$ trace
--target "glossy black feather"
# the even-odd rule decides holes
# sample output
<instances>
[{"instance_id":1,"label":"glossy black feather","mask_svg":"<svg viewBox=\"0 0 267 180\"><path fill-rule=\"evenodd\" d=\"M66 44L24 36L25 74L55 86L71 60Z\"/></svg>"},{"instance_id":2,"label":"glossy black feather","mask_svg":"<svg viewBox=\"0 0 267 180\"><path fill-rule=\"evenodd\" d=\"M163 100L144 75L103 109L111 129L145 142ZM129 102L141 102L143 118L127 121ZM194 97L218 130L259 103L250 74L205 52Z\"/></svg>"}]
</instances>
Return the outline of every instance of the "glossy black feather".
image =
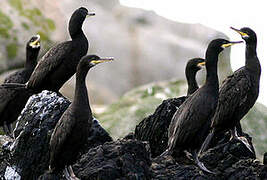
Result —
<instances>
[{"instance_id":1,"label":"glossy black feather","mask_svg":"<svg viewBox=\"0 0 267 180\"><path fill-rule=\"evenodd\" d=\"M230 76L225 80L220 89L219 95L219 99L215 114L212 120L212 128L216 131L225 131L234 128L253 106L258 98L259 92L259 85L260 81L261 67L259 61L257 57L256 48L257 41L255 32L254 32L249 28L242 28L240 31L247 33L249 37L244 38L246 42L246 65L236 71Z\"/></svg>"},{"instance_id":2,"label":"glossy black feather","mask_svg":"<svg viewBox=\"0 0 267 180\"><path fill-rule=\"evenodd\" d=\"M10 89L6 89L0 88L0 125L2 126L5 121L7 123L5 124L10 124L15 121L16 121L21 111L24 107L28 99L32 94L31 92L27 90L19 91ZM5 77L4 83L26 83L29 79L37 63L37 60L40 49L40 45L34 48L30 46L30 42L36 40L36 36L34 36L27 42L26 49L26 60L24 68L13 73L6 78Z\"/></svg>"},{"instance_id":3,"label":"glossy black feather","mask_svg":"<svg viewBox=\"0 0 267 180\"><path fill-rule=\"evenodd\" d=\"M190 96L179 108L174 115L170 124L168 133L169 137L167 150L162 155L171 154L175 151L179 153L184 150L191 150L198 149L206 136L208 134L208 130L210 126L210 120L214 113L216 108L218 97L218 90L219 90L217 70L218 57L219 53L223 50L222 45L230 42L223 39L217 39L210 42L206 52L206 67L207 71L205 84Z\"/></svg>"},{"instance_id":4,"label":"glossy black feather","mask_svg":"<svg viewBox=\"0 0 267 180\"><path fill-rule=\"evenodd\" d=\"M93 67L90 63L91 60L99 59L100 57L93 55L83 57L79 64L77 68L76 78L76 82L74 100L64 113L56 125L50 140L50 169L53 171L60 171L66 166L73 164L77 157L79 152L86 143L88 138L93 119L88 97L85 81L86 76L90 68Z\"/></svg>"},{"instance_id":5,"label":"glossy black feather","mask_svg":"<svg viewBox=\"0 0 267 180\"><path fill-rule=\"evenodd\" d=\"M187 96L184 96L176 98L170 98L165 100L158 106L153 114L145 118L136 126L135 130L135 134L136 138L144 141L148 141L150 145L152 157L158 156L166 149L168 141L168 128L172 118L178 107L185 101L187 97L193 93L198 89L198 85L196 79L196 74L201 68L198 63L204 63L204 59L199 58L195 58L188 61L186 66L185 71L187 82L188 87Z\"/></svg>"},{"instance_id":6,"label":"glossy black feather","mask_svg":"<svg viewBox=\"0 0 267 180\"><path fill-rule=\"evenodd\" d=\"M26 85L26 88L31 90L37 93L43 90L48 90L58 92L63 85L76 71L77 66L81 58L86 55L89 47L88 41L82 30L82 26L85 19L89 12L83 7L78 9L73 13L69 22L69 33L71 37L71 40L59 44L51 48L42 58L39 62ZM6 88L10 88L16 89L16 84L10 85L3 86ZM21 88L21 85L17 85L18 89Z\"/></svg>"}]
</instances>

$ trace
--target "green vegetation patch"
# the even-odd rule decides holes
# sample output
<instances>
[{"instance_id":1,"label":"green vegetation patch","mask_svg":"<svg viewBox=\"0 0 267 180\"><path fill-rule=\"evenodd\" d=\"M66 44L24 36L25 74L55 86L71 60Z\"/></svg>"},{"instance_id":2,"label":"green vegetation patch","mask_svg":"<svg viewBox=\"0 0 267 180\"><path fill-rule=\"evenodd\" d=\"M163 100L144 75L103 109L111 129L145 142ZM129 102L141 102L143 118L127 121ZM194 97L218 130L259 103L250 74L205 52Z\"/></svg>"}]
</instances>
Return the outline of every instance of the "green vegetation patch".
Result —
<instances>
[{"instance_id":1,"label":"green vegetation patch","mask_svg":"<svg viewBox=\"0 0 267 180\"><path fill-rule=\"evenodd\" d=\"M9 0L9 3L12 7L21 12L22 10L23 12L23 4L21 0Z\"/></svg>"},{"instance_id":2,"label":"green vegetation patch","mask_svg":"<svg viewBox=\"0 0 267 180\"><path fill-rule=\"evenodd\" d=\"M48 18L45 19L47 25L50 30L55 30L56 28L56 26L53 20Z\"/></svg>"},{"instance_id":3,"label":"green vegetation patch","mask_svg":"<svg viewBox=\"0 0 267 180\"><path fill-rule=\"evenodd\" d=\"M28 1L18 0L9 0L9 4L15 9L18 11L19 15L26 18L31 22L32 22L35 27L39 27L40 28L44 31L52 31L56 29L55 23L54 22L52 19L46 18L44 16L40 10L41 9L35 8L37 7L30 8L24 4ZM30 29L30 25L26 24L27 23L22 23L22 26L26 29Z\"/></svg>"},{"instance_id":4,"label":"green vegetation patch","mask_svg":"<svg viewBox=\"0 0 267 180\"><path fill-rule=\"evenodd\" d=\"M30 27L26 22L22 22L21 24L24 29L29 30L30 28Z\"/></svg>"},{"instance_id":5,"label":"green vegetation patch","mask_svg":"<svg viewBox=\"0 0 267 180\"><path fill-rule=\"evenodd\" d=\"M1 21L0 26L0 36L5 38L9 38L10 37L9 30L13 27L13 23L9 17L0 10L0 23Z\"/></svg>"},{"instance_id":6,"label":"green vegetation patch","mask_svg":"<svg viewBox=\"0 0 267 180\"><path fill-rule=\"evenodd\" d=\"M176 97L185 94L184 90L187 88L180 88L185 86L185 81L169 81L171 82L166 82L152 83L132 90L128 92L124 95L115 103L107 107L106 111L100 114L96 114L96 116L100 121L104 128L111 134L114 139L122 137L129 133L129 132L134 131L136 125L144 118L155 111L156 107L165 99L172 97Z\"/></svg>"},{"instance_id":7,"label":"green vegetation patch","mask_svg":"<svg viewBox=\"0 0 267 180\"><path fill-rule=\"evenodd\" d=\"M18 46L16 43L11 43L7 45L6 48L7 54L9 59L12 59L16 57L17 56Z\"/></svg>"}]
</instances>

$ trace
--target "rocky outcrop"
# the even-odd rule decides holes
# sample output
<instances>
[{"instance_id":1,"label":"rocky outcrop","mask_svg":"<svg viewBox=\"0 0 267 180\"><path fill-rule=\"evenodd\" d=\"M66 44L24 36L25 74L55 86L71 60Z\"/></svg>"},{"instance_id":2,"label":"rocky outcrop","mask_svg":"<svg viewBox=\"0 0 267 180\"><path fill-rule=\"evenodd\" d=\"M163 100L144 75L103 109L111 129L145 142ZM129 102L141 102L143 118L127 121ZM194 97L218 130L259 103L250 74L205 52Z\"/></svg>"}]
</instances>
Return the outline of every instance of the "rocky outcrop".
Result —
<instances>
[{"instance_id":1,"label":"rocky outcrop","mask_svg":"<svg viewBox=\"0 0 267 180\"><path fill-rule=\"evenodd\" d=\"M16 172L24 179L36 179L48 169L49 155L49 145L50 137L57 122L70 103L65 97L59 96L55 93L47 91L43 91L42 93L31 96L20 116L14 132L16 138L14 142L10 143L5 143L3 154L5 158L4 162L8 162L3 164L5 171L6 180L11 172ZM94 119L90 132L90 137L88 138L88 142L80 152L82 154L91 148L112 140L112 139L105 130L101 127L96 119ZM5 168L4 166L8 164Z\"/></svg>"},{"instance_id":2,"label":"rocky outcrop","mask_svg":"<svg viewBox=\"0 0 267 180\"><path fill-rule=\"evenodd\" d=\"M151 153L149 144L144 141L136 140L133 134L130 133L126 138L113 141L107 132L99 125L98 121L94 119L93 125L87 143L80 151L80 155L73 167L75 174L82 179L183 179L189 179L193 178L206 179L258 179L256 178L266 179L267 175L266 171L267 167L260 162L255 157L255 153L251 153L243 144L238 141L234 141L228 142L229 138L229 134L222 134L216 141L212 143L213 147L203 154L200 159L208 168L217 173L216 175L203 173L191 160L185 157L173 157L168 156L151 158ZM58 120L70 103L67 99L52 92L44 91L42 93L32 96L29 100L19 119L16 131L16 140L10 143L9 140L0 136L1 149L0 156L0 175L1 179L37 179L40 175L40 179L62 179L62 174L46 174L48 168L49 150L49 142L50 136L55 125ZM247 136L248 141L251 143L251 138Z\"/></svg>"},{"instance_id":3,"label":"rocky outcrop","mask_svg":"<svg viewBox=\"0 0 267 180\"><path fill-rule=\"evenodd\" d=\"M163 101L157 108L153 114L145 118L136 126L135 131L135 135L136 139L144 141L148 141L150 145L152 158L158 156L164 152L166 150L168 142L168 128L173 116L175 113L178 107L185 101L186 97L184 95L183 97L177 98L171 98Z\"/></svg>"},{"instance_id":4,"label":"rocky outcrop","mask_svg":"<svg viewBox=\"0 0 267 180\"><path fill-rule=\"evenodd\" d=\"M115 103L108 106L106 110L102 113L96 114L103 126L110 134L114 139L120 138L125 136L130 132L134 132L136 127L140 129L140 126L136 126L144 119L147 119L147 124L142 124L149 127L150 125L151 118L155 118L151 115L156 111L161 111L162 108L156 109L163 101L169 98L178 97L185 95L187 90L187 86L184 81L174 80L164 81L149 84L134 89L126 93ZM267 137L265 129L267 123L266 119L267 115L267 109L263 104L256 103L246 116L241 120L242 127L244 131L250 134L253 138L253 143L255 147L257 156L258 158L262 159L263 155L267 148ZM151 145L151 149L152 155L158 150L162 149L161 145L165 145L164 136L166 139L166 134L159 134L154 136L160 139L155 140L155 142L163 140L163 143L158 146L154 145ZM168 110L173 113L174 106L170 104ZM165 119L164 123L160 124L159 126L163 125L166 127L169 119ZM144 134L138 133L138 138L141 138ZM154 132L148 129L147 128L147 133ZM163 119L157 116L158 120ZM143 136L148 138L152 137ZM162 115L164 116L164 110Z\"/></svg>"},{"instance_id":5,"label":"rocky outcrop","mask_svg":"<svg viewBox=\"0 0 267 180\"><path fill-rule=\"evenodd\" d=\"M101 179L101 180L120 179L150 179L151 175L150 168L151 162L149 150L149 146L147 143L139 141L128 139L130 140L120 140L113 142L106 143L95 148L91 149L85 154L81 158L77 163L73 165L74 172L79 178L84 179L96 180Z\"/></svg>"},{"instance_id":6,"label":"rocky outcrop","mask_svg":"<svg viewBox=\"0 0 267 180\"><path fill-rule=\"evenodd\" d=\"M212 180L225 179L267 179L266 167L259 160L255 159L255 154L253 154L245 148L245 146L239 142L235 141L230 143L218 145L204 153L200 159L208 168L217 174L212 174L202 173L199 168L190 162L185 163L183 162L175 161L172 157L168 156L162 157L158 157L152 160L152 164L151 168L153 173L152 175L152 179L179 179L183 180L190 179Z\"/></svg>"}]
</instances>

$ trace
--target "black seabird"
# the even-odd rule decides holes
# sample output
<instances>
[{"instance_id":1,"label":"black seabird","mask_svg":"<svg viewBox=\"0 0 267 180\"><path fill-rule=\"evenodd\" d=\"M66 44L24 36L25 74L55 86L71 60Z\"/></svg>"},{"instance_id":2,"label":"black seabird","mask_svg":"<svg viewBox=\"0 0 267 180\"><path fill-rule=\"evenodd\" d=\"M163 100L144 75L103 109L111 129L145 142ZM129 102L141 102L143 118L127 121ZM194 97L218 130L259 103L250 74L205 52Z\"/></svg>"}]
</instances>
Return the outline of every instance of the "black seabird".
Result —
<instances>
[{"instance_id":1,"label":"black seabird","mask_svg":"<svg viewBox=\"0 0 267 180\"><path fill-rule=\"evenodd\" d=\"M234 28L231 28L241 35L242 39L244 39L246 43L246 61L244 66L237 70L230 76L225 79L220 89L219 94L219 98L217 107L215 113L213 117L211 126L212 130L205 140L203 144L199 153L201 154L203 152L207 149L211 139L219 133L224 132L230 130L232 138L237 139L244 143L249 150L253 152L252 148L246 139L246 138L238 136L236 130L236 126L240 126L240 121L248 112L252 108L256 101L258 97L259 93L259 87L261 71L261 66L257 54L256 50L257 44L257 40L256 33L250 28L245 27L239 30Z\"/></svg>"},{"instance_id":2,"label":"black seabird","mask_svg":"<svg viewBox=\"0 0 267 180\"><path fill-rule=\"evenodd\" d=\"M0 89L0 125L3 126L4 133L11 137L12 137L12 131L11 124L15 121L16 121L21 111L24 107L31 93L27 91L18 91L10 89ZM27 42L26 47L26 61L23 69L19 70L5 78L4 83L26 83L29 79L37 63L37 60L40 49L40 35L36 35L31 37L31 39Z\"/></svg>"},{"instance_id":3,"label":"black seabird","mask_svg":"<svg viewBox=\"0 0 267 180\"><path fill-rule=\"evenodd\" d=\"M152 158L159 155L166 149L168 140L168 128L172 118L177 108L184 102L187 97L193 93L198 89L198 85L196 79L196 75L199 70L205 65L205 60L201 58L193 58L188 61L185 69L185 73L188 87L187 96L183 96L176 98L170 98L165 100L158 106L153 114L145 118L136 126L135 131L135 137L140 140L144 141L148 141L150 145Z\"/></svg>"},{"instance_id":4,"label":"black seabird","mask_svg":"<svg viewBox=\"0 0 267 180\"><path fill-rule=\"evenodd\" d=\"M206 75L206 80L205 84L191 95L179 108L176 112L172 119L171 125L169 127L169 137L167 150L161 155L172 155L174 151L178 154L185 150L189 150L190 152L194 152L193 158L199 166L207 171L210 170L205 169L204 165L199 163L196 152L200 147L205 138L208 133L211 121L210 120L213 115L215 111L218 99L219 91L219 86L217 70L218 58L219 53L225 48L240 42L230 42L224 39L215 39L209 43L208 47L206 51L206 58L205 58L207 74Z\"/></svg>"},{"instance_id":5,"label":"black seabird","mask_svg":"<svg viewBox=\"0 0 267 180\"><path fill-rule=\"evenodd\" d=\"M76 68L80 60L83 56L87 54L89 44L87 39L83 32L82 27L84 21L87 17L95 15L95 13L89 13L87 9L82 7L76 10L75 10L70 19L69 24L69 33L72 40L61 43L51 48L41 59L38 63L28 82L25 84L4 84L1 86L8 88L25 88L30 89L36 93L37 93L43 90L48 90L58 92L65 82L76 72Z\"/></svg>"},{"instance_id":6,"label":"black seabird","mask_svg":"<svg viewBox=\"0 0 267 180\"><path fill-rule=\"evenodd\" d=\"M50 140L50 160L49 167L51 172L58 172L65 168L64 175L69 179L75 179L75 176L72 170L71 166L75 161L79 152L82 147L87 141L89 135L89 131L93 120L92 114L88 98L87 90L85 80L87 74L90 68L100 63L110 61L113 59L111 58L101 58L95 55L89 55L83 57L80 62L77 68L76 78L76 82L74 100L64 113L60 119L57 123Z\"/></svg>"}]
</instances>

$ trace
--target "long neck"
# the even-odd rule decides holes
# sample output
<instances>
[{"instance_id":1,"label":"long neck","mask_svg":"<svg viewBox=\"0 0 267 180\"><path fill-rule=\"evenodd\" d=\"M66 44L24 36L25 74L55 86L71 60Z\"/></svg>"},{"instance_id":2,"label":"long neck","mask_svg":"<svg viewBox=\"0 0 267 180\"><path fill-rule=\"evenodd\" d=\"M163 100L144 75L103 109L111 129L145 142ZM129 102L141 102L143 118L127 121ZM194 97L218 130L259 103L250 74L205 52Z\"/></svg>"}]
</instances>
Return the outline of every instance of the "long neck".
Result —
<instances>
[{"instance_id":1,"label":"long neck","mask_svg":"<svg viewBox=\"0 0 267 180\"><path fill-rule=\"evenodd\" d=\"M245 67L254 74L258 76L260 76L261 72L261 68L260 63L258 59L256 49L257 45L256 42L251 42L246 44L246 60Z\"/></svg>"},{"instance_id":2,"label":"long neck","mask_svg":"<svg viewBox=\"0 0 267 180\"><path fill-rule=\"evenodd\" d=\"M26 59L25 68L28 69L32 69L32 71L35 67L37 63L37 59L39 51L39 50L26 49Z\"/></svg>"},{"instance_id":3,"label":"long neck","mask_svg":"<svg viewBox=\"0 0 267 180\"><path fill-rule=\"evenodd\" d=\"M75 50L79 51L76 53L80 54L80 57L77 59L79 59L83 56L87 54L88 49L89 45L88 41L85 35L81 29L79 32L80 33L71 36L72 38L72 42L73 42L75 47L77 47L73 50L75 51Z\"/></svg>"},{"instance_id":4,"label":"long neck","mask_svg":"<svg viewBox=\"0 0 267 180\"><path fill-rule=\"evenodd\" d=\"M73 40L82 40L86 39L87 40L86 36L84 34L82 29L80 27L79 29L74 32L76 33L71 33L70 31L70 35L72 39Z\"/></svg>"},{"instance_id":5,"label":"long neck","mask_svg":"<svg viewBox=\"0 0 267 180\"><path fill-rule=\"evenodd\" d=\"M219 85L217 71L218 58L218 54L213 52L211 51L213 50L208 50L206 56L206 68L207 72L206 76L206 80L205 84L210 87L214 88L216 90L213 92L218 91L219 87Z\"/></svg>"},{"instance_id":6,"label":"long neck","mask_svg":"<svg viewBox=\"0 0 267 180\"><path fill-rule=\"evenodd\" d=\"M85 81L88 70L78 70L76 76L76 80L75 93L73 103L75 107L77 107L79 108L75 110L78 112L80 112L84 114L84 113L88 113L89 117L89 118L93 116L92 115L91 109L89 103L88 95Z\"/></svg>"},{"instance_id":7,"label":"long neck","mask_svg":"<svg viewBox=\"0 0 267 180\"><path fill-rule=\"evenodd\" d=\"M194 71L190 71L186 69L186 76L188 87L187 95L191 95L192 94L199 88L196 80L196 73L198 72Z\"/></svg>"}]
</instances>

